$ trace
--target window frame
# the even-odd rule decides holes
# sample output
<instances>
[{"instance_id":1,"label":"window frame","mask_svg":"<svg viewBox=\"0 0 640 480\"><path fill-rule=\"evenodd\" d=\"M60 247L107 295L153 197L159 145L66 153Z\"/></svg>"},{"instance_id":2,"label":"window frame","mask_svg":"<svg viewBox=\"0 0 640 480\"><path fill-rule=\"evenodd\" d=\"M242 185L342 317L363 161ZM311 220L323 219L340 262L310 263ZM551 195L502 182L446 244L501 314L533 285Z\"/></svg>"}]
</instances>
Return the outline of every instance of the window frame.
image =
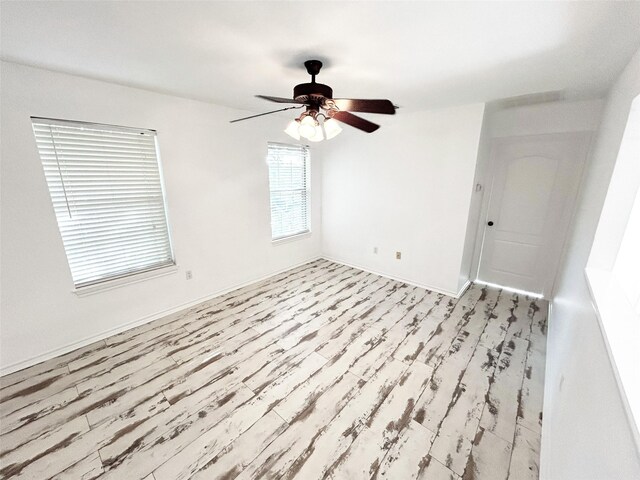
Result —
<instances>
[{"instance_id":1,"label":"window frame","mask_svg":"<svg viewBox=\"0 0 640 480\"><path fill-rule=\"evenodd\" d=\"M311 206L311 196L312 192L311 185L311 154L309 145L300 145L277 142L267 142L267 169L269 188L270 222L271 238L272 244L276 245L300 239L311 235L312 231ZM288 148L304 150L305 174L305 189L306 225L306 229L301 231L278 236L274 236L273 223L273 210L271 202L272 193L271 178L271 171L270 158L272 145L276 148L278 146ZM303 191L303 189L293 189L290 191Z\"/></svg>"},{"instance_id":2,"label":"window frame","mask_svg":"<svg viewBox=\"0 0 640 480\"><path fill-rule=\"evenodd\" d=\"M35 144L50 198L52 208L56 217L56 222L70 272L72 284L72 292L80 296L88 295L99 292L173 273L178 270L172 235L168 209L167 195L161 158L157 130L109 124L35 116L30 117L34 135ZM153 142L159 187L161 192L161 202L166 233L166 240L170 260L164 263L156 264L149 264L130 271L123 271L105 275L97 279L86 281L76 281L71 266L62 230L58 220L58 213L55 206L50 184L46 174L44 161L40 151L40 147L36 134L36 125L53 126L58 125L70 127L126 133L145 134L153 137Z\"/></svg>"}]
</instances>

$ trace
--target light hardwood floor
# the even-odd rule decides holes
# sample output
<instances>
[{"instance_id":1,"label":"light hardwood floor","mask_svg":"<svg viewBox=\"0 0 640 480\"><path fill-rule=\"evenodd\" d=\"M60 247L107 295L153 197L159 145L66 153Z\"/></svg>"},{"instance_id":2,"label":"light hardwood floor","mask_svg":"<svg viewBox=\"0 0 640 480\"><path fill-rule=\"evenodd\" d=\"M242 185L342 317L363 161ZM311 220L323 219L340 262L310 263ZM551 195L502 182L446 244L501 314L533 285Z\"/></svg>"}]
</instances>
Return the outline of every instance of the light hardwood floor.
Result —
<instances>
[{"instance_id":1,"label":"light hardwood floor","mask_svg":"<svg viewBox=\"0 0 640 480\"><path fill-rule=\"evenodd\" d=\"M321 259L171 316L153 322L1 379L0 478L165 480L184 479L328 478L335 479L383 478L390 479L537 479L542 408L547 303L522 296L474 285L458 300Z\"/></svg>"}]
</instances>

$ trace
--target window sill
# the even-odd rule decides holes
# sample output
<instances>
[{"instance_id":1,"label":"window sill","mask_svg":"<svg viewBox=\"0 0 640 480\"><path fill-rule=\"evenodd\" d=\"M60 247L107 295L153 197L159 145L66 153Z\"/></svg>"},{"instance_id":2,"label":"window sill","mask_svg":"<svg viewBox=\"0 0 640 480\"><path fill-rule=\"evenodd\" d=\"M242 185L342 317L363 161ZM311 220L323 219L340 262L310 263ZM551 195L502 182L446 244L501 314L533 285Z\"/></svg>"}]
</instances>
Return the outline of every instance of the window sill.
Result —
<instances>
[{"instance_id":1,"label":"window sill","mask_svg":"<svg viewBox=\"0 0 640 480\"><path fill-rule=\"evenodd\" d=\"M640 381L637 373L638 367L637 351L640 346L640 324L637 314L616 280L609 271L591 268L586 268L585 273L587 282L606 345L614 370L618 384L623 393L623 401L630 421L636 428L634 433L640 446L640 438L638 432L640 425Z\"/></svg>"},{"instance_id":2,"label":"window sill","mask_svg":"<svg viewBox=\"0 0 640 480\"><path fill-rule=\"evenodd\" d=\"M311 231L307 231L297 234L292 235L290 236L284 237L277 239L271 241L274 246L298 240L305 238L310 237L312 233Z\"/></svg>"},{"instance_id":3,"label":"window sill","mask_svg":"<svg viewBox=\"0 0 640 480\"><path fill-rule=\"evenodd\" d=\"M148 280L157 277L173 274L177 272L179 268L176 264L142 272L111 280L83 287L73 289L72 292L79 297L83 297L122 287L128 285Z\"/></svg>"}]
</instances>

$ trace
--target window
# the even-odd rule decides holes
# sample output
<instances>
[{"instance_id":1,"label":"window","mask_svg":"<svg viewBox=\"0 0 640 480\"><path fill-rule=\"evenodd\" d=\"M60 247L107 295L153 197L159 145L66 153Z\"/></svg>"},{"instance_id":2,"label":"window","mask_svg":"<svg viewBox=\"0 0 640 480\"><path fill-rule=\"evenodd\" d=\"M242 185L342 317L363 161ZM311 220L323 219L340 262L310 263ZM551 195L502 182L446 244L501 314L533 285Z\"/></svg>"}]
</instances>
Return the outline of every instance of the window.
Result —
<instances>
[{"instance_id":1,"label":"window","mask_svg":"<svg viewBox=\"0 0 640 480\"><path fill-rule=\"evenodd\" d=\"M32 118L34 134L74 283L79 288L130 275L174 264L168 226L155 131L39 118Z\"/></svg>"},{"instance_id":2,"label":"window","mask_svg":"<svg viewBox=\"0 0 640 480\"><path fill-rule=\"evenodd\" d=\"M305 233L310 231L309 222L309 205L310 201L309 180L309 149L305 146L290 145L277 143L268 143L268 157L271 211L272 240L277 240Z\"/></svg>"},{"instance_id":3,"label":"window","mask_svg":"<svg viewBox=\"0 0 640 480\"><path fill-rule=\"evenodd\" d=\"M634 420L636 427L640 429L640 377L638 373L638 351L640 347L640 278L638 274L640 267L640 161L640 94L632 103L599 221L586 269L588 283L619 385L624 394L623 401L630 418Z\"/></svg>"}]
</instances>

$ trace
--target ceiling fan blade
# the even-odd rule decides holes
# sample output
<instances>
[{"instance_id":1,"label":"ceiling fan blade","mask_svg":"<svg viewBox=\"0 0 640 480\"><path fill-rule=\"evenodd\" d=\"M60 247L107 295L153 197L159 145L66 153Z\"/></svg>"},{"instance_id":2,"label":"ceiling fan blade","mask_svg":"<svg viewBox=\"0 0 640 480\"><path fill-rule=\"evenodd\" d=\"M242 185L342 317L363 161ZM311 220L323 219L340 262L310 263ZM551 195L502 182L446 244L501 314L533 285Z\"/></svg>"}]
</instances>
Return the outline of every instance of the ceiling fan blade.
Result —
<instances>
[{"instance_id":1,"label":"ceiling fan blade","mask_svg":"<svg viewBox=\"0 0 640 480\"><path fill-rule=\"evenodd\" d=\"M277 97L261 95L256 95L256 97L264 99L270 101L278 103L290 103L305 104L305 102L303 102L293 99L289 99L281 97Z\"/></svg>"},{"instance_id":2,"label":"ceiling fan blade","mask_svg":"<svg viewBox=\"0 0 640 480\"><path fill-rule=\"evenodd\" d=\"M281 109L276 110L258 114L250 116L232 120L228 123L233 123L250 119L279 112L288 110L293 109L298 109L303 107L301 106L291 106L293 107L288 107Z\"/></svg>"},{"instance_id":3,"label":"ceiling fan blade","mask_svg":"<svg viewBox=\"0 0 640 480\"><path fill-rule=\"evenodd\" d=\"M370 133L378 129L380 126L365 119L352 114L346 111L339 111L334 114L332 118L364 131Z\"/></svg>"},{"instance_id":4,"label":"ceiling fan blade","mask_svg":"<svg viewBox=\"0 0 640 480\"><path fill-rule=\"evenodd\" d=\"M342 111L348 111L369 113L388 114L395 114L396 108L390 100L384 99L333 99L337 107Z\"/></svg>"}]
</instances>

